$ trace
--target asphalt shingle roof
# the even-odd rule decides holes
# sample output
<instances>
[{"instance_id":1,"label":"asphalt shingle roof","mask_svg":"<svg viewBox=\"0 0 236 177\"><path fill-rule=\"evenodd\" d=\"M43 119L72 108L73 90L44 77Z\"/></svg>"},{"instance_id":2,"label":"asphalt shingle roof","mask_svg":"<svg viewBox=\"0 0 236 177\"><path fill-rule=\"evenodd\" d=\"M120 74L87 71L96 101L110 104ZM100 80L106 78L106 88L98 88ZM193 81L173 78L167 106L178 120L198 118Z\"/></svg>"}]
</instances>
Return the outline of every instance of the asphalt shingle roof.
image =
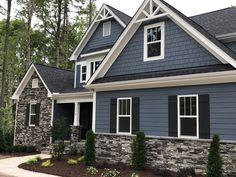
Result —
<instances>
[{"instance_id":1,"label":"asphalt shingle roof","mask_svg":"<svg viewBox=\"0 0 236 177\"><path fill-rule=\"evenodd\" d=\"M215 36L221 35L229 33L233 33L236 32L236 7L231 7L227 8L215 11L202 14L190 17L192 20L201 26L212 35Z\"/></svg>"},{"instance_id":2,"label":"asphalt shingle roof","mask_svg":"<svg viewBox=\"0 0 236 177\"><path fill-rule=\"evenodd\" d=\"M34 64L34 65L45 83L50 91L53 92L61 92L68 89L73 89L74 83L74 71L67 70L49 66L44 65L40 64Z\"/></svg>"}]
</instances>

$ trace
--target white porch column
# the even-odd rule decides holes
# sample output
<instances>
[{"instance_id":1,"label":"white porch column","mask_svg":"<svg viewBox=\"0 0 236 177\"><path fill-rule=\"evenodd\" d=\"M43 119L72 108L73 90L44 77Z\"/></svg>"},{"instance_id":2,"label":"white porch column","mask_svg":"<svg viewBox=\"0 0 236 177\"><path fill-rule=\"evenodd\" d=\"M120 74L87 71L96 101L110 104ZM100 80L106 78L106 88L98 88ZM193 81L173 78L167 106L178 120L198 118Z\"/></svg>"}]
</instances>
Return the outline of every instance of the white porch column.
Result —
<instances>
[{"instance_id":1,"label":"white porch column","mask_svg":"<svg viewBox=\"0 0 236 177\"><path fill-rule=\"evenodd\" d=\"M80 103L76 103L78 102L74 103L74 121L73 126L80 126Z\"/></svg>"}]
</instances>

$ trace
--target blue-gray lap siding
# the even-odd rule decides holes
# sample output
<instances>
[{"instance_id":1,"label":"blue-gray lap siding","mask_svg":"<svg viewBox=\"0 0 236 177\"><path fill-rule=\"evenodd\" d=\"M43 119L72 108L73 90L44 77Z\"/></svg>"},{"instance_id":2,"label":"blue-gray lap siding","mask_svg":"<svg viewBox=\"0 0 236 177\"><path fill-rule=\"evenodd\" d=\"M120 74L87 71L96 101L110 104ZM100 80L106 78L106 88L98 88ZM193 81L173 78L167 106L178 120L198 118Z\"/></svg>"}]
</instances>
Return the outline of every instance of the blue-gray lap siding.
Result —
<instances>
[{"instance_id":1,"label":"blue-gray lap siding","mask_svg":"<svg viewBox=\"0 0 236 177\"><path fill-rule=\"evenodd\" d=\"M101 133L109 133L110 129L110 101L112 98L125 97L140 97L140 129L148 135L157 136L168 136L168 96L176 95L197 94L209 94L210 98L210 128L211 136L216 133L220 134L221 138L225 140L236 140L236 82L231 84L222 84L214 85L194 86L183 87L169 88L149 89L131 90L123 91L101 92L97 93L96 120L96 132Z\"/></svg>"},{"instance_id":2,"label":"blue-gray lap siding","mask_svg":"<svg viewBox=\"0 0 236 177\"><path fill-rule=\"evenodd\" d=\"M165 70L183 68L218 64L221 62L217 59L197 42L170 19L165 19L165 58L161 60L143 62L144 32L144 26L149 24L142 24L124 49L108 71L106 76L111 76L127 74Z\"/></svg>"},{"instance_id":3,"label":"blue-gray lap siding","mask_svg":"<svg viewBox=\"0 0 236 177\"><path fill-rule=\"evenodd\" d=\"M111 34L112 35L103 37L103 22L100 22L100 23L94 33L91 37L88 42L84 48L81 53L83 54L88 52L89 50L94 49L100 48L113 45L116 41L120 35L123 31L123 27L114 19L111 19ZM78 58L78 60L81 60L81 58Z\"/></svg>"},{"instance_id":4,"label":"blue-gray lap siding","mask_svg":"<svg viewBox=\"0 0 236 177\"><path fill-rule=\"evenodd\" d=\"M80 70L81 66L79 65L77 65L76 68L76 73L75 71L76 77L76 88L83 88L84 83L80 83Z\"/></svg>"},{"instance_id":5,"label":"blue-gray lap siding","mask_svg":"<svg viewBox=\"0 0 236 177\"><path fill-rule=\"evenodd\" d=\"M230 48L230 49L236 53L236 42L229 42L231 43L226 43L225 45Z\"/></svg>"}]
</instances>

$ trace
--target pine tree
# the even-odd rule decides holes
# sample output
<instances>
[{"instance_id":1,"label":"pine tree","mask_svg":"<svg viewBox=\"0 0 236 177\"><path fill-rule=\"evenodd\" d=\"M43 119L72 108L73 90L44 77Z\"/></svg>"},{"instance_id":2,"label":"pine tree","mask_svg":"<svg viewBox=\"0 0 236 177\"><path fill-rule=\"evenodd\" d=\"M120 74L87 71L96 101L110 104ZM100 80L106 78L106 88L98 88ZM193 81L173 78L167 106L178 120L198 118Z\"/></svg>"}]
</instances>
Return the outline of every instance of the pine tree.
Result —
<instances>
[{"instance_id":1,"label":"pine tree","mask_svg":"<svg viewBox=\"0 0 236 177\"><path fill-rule=\"evenodd\" d=\"M86 137L85 152L85 164L88 166L93 166L95 163L95 137L93 131L89 131L86 133Z\"/></svg>"},{"instance_id":2,"label":"pine tree","mask_svg":"<svg viewBox=\"0 0 236 177\"><path fill-rule=\"evenodd\" d=\"M140 170L144 170L146 166L147 159L146 158L146 149L145 140L145 136L144 132L138 132L136 135L135 139L134 140L131 149L132 147L132 164L135 169Z\"/></svg>"},{"instance_id":3,"label":"pine tree","mask_svg":"<svg viewBox=\"0 0 236 177\"><path fill-rule=\"evenodd\" d=\"M208 157L207 172L207 177L223 177L223 168L222 170L223 163L220 154L220 140L219 135L214 135L213 140L211 143Z\"/></svg>"}]
</instances>

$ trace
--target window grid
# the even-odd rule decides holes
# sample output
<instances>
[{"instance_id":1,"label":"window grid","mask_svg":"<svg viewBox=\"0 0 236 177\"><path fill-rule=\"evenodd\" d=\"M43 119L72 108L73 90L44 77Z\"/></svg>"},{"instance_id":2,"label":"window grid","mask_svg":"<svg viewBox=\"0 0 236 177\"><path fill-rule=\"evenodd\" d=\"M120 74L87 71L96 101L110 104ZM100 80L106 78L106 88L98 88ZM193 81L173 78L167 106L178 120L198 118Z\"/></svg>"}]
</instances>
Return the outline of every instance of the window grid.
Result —
<instances>
[{"instance_id":1,"label":"window grid","mask_svg":"<svg viewBox=\"0 0 236 177\"><path fill-rule=\"evenodd\" d=\"M30 104L29 117L29 126L35 126L35 119L37 114L36 113L36 103L32 103ZM33 123L31 122L34 121Z\"/></svg>"},{"instance_id":2,"label":"window grid","mask_svg":"<svg viewBox=\"0 0 236 177\"><path fill-rule=\"evenodd\" d=\"M119 134L130 135L132 131L132 114L131 116L132 112L132 98L118 98L117 101L117 134ZM120 119L122 119L123 118L127 118L127 119L129 118L130 119L129 124L130 124L129 128L129 132L124 132L120 131ZM124 108L124 103L126 103L125 107Z\"/></svg>"},{"instance_id":3,"label":"window grid","mask_svg":"<svg viewBox=\"0 0 236 177\"><path fill-rule=\"evenodd\" d=\"M81 66L81 82L86 82L87 78L87 66L85 65L83 66Z\"/></svg>"}]
</instances>

